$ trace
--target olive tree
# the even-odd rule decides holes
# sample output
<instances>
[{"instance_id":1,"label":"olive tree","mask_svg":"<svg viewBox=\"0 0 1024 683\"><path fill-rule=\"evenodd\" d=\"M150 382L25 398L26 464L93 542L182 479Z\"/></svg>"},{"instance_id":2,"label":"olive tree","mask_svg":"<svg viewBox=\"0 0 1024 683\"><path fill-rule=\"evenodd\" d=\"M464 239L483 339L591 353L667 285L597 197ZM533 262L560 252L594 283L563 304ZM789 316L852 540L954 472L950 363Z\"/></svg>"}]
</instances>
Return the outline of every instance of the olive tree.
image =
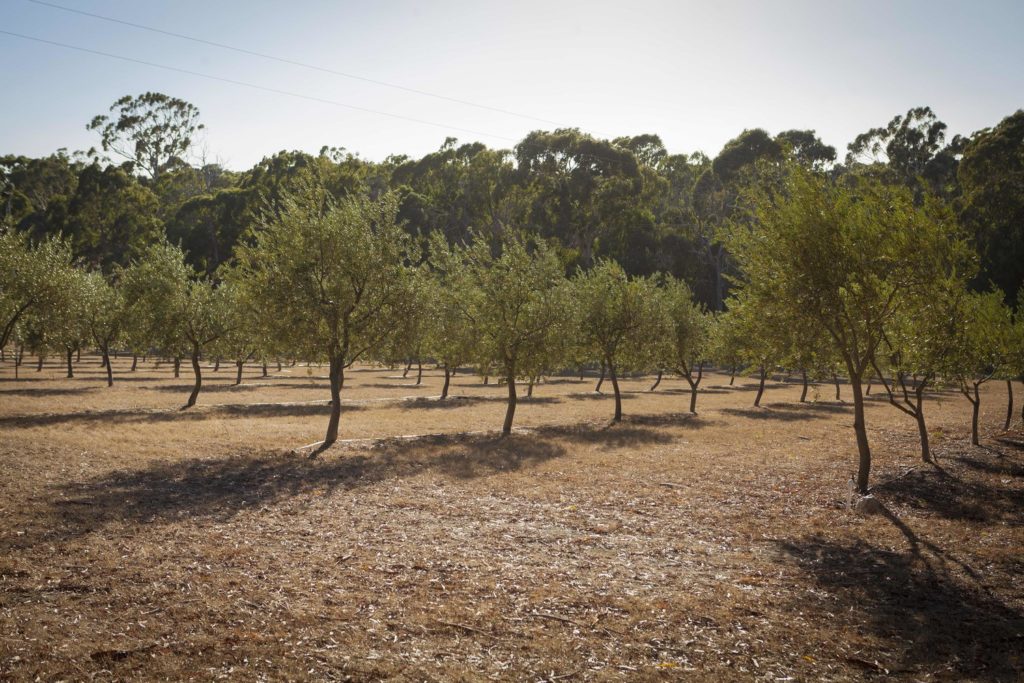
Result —
<instances>
[{"instance_id":1,"label":"olive tree","mask_svg":"<svg viewBox=\"0 0 1024 683\"><path fill-rule=\"evenodd\" d=\"M110 361L110 350L113 343L119 338L125 325L126 315L125 299L121 288L113 285L99 272L90 272L85 275L82 294L83 298L84 319L93 341L100 350L106 370L108 388L113 385L112 365Z\"/></svg>"},{"instance_id":2,"label":"olive tree","mask_svg":"<svg viewBox=\"0 0 1024 683\"><path fill-rule=\"evenodd\" d=\"M324 189L307 182L299 191L284 196L275 212L267 212L262 218L253 244L240 247L234 282L245 290L248 298L259 301L272 339L286 343L297 352L328 359L331 397L331 413L321 451L337 441L341 410L341 394L345 368L385 342L398 319L405 314L412 274L408 265L416 246L397 219L399 200L395 193L385 193L374 199L356 194L334 201Z\"/></svg>"},{"instance_id":3,"label":"olive tree","mask_svg":"<svg viewBox=\"0 0 1024 683\"><path fill-rule=\"evenodd\" d=\"M531 240L519 234L511 234L494 251L488 241L478 236L467 245L454 247L450 261L451 285L458 294L457 305L477 342L476 360L483 367L496 369L506 381L508 394L507 408L502 430L503 435L511 434L518 398L515 380L529 375L547 355L550 345L558 342L559 322L564 316L565 279L563 266L553 251L544 242Z\"/></svg>"},{"instance_id":4,"label":"olive tree","mask_svg":"<svg viewBox=\"0 0 1024 683\"><path fill-rule=\"evenodd\" d=\"M162 242L150 246L139 260L132 263L122 274L123 287L131 302L130 311L133 326L140 338L147 339L155 346L176 357L186 355L190 357L194 378L193 388L183 409L194 406L202 386L202 374L200 360L204 349L224 333L225 323L220 297L208 279L199 277L198 273L186 263L184 254L179 247Z\"/></svg>"},{"instance_id":5,"label":"olive tree","mask_svg":"<svg viewBox=\"0 0 1024 683\"><path fill-rule=\"evenodd\" d=\"M710 332L711 318L702 305L694 300L690 289L685 281L668 276L664 280L659 292L659 303L664 319L664 331L658 365L669 369L685 378L690 388L689 412L696 414L697 391L703 376L703 370L710 351Z\"/></svg>"},{"instance_id":6,"label":"olive tree","mask_svg":"<svg viewBox=\"0 0 1024 683\"><path fill-rule=\"evenodd\" d=\"M960 390L972 405L971 440L972 445L979 445L980 386L994 377L1003 377L1011 372L1015 331L1011 311L1003 302L1003 294L998 292L972 293L965 298L963 325L959 325L955 351L950 360L950 373L956 380Z\"/></svg>"},{"instance_id":7,"label":"olive tree","mask_svg":"<svg viewBox=\"0 0 1024 683\"><path fill-rule=\"evenodd\" d=\"M910 303L888 322L878 356L872 360L872 366L892 405L915 420L918 428L922 460L929 463L932 459L924 410L924 395L926 390L949 363L957 348L957 341L966 322L964 318L964 304L967 293L962 280L954 278L944 282L939 282L919 300ZM885 369L889 371L890 380L886 378Z\"/></svg>"},{"instance_id":8,"label":"olive tree","mask_svg":"<svg viewBox=\"0 0 1024 683\"><path fill-rule=\"evenodd\" d=\"M613 387L615 406L613 420L618 423L622 417L621 393L618 381L619 372L646 369L651 364L654 347L653 341L662 336L660 328L665 320L660 314L659 301L654 283L646 278L630 278L617 262L601 259L590 271L578 271L572 282L570 303L576 315L576 333L578 341L591 356L605 363Z\"/></svg>"},{"instance_id":9,"label":"olive tree","mask_svg":"<svg viewBox=\"0 0 1024 683\"><path fill-rule=\"evenodd\" d=\"M882 343L885 326L921 292L927 292L935 280L961 268L969 253L953 216L936 201L926 198L919 207L909 192L864 179L847 186L793 167L781 191L772 197L760 196L755 205L756 229L733 231L729 243L742 275L741 285L765 312L776 312L785 320L804 319L823 328L829 335L835 352L845 367L853 395L855 435L858 449L857 488L866 494L872 460L865 419L865 402L862 383Z\"/></svg>"},{"instance_id":10,"label":"olive tree","mask_svg":"<svg viewBox=\"0 0 1024 683\"><path fill-rule=\"evenodd\" d=\"M44 311L55 308L68 289L68 281L73 275L71 250L66 242L58 238L51 238L32 245L26 234L0 227L0 349L4 348L11 339L16 326L25 314L34 309Z\"/></svg>"}]
</instances>

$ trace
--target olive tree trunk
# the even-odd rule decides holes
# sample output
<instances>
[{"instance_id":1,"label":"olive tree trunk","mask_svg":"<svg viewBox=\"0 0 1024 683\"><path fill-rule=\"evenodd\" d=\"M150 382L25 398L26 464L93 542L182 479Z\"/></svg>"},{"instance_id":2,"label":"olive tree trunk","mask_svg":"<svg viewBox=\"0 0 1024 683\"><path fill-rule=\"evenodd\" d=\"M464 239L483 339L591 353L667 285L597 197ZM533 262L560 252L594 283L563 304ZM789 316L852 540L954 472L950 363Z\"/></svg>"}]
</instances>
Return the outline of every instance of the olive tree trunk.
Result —
<instances>
[{"instance_id":1,"label":"olive tree trunk","mask_svg":"<svg viewBox=\"0 0 1024 683\"><path fill-rule=\"evenodd\" d=\"M507 376L508 398L507 409L502 431L502 436L507 436L511 434L512 427L517 404L517 398L515 382L515 374L514 370L510 370Z\"/></svg>"},{"instance_id":2,"label":"olive tree trunk","mask_svg":"<svg viewBox=\"0 0 1024 683\"><path fill-rule=\"evenodd\" d=\"M73 367L73 350L67 347L66 352L67 378L74 378Z\"/></svg>"},{"instance_id":3,"label":"olive tree trunk","mask_svg":"<svg viewBox=\"0 0 1024 683\"><path fill-rule=\"evenodd\" d=\"M651 392L655 391L660 384L662 380L663 374L663 370L659 370L657 374L656 380L649 390Z\"/></svg>"},{"instance_id":4,"label":"olive tree trunk","mask_svg":"<svg viewBox=\"0 0 1024 683\"><path fill-rule=\"evenodd\" d=\"M101 348L102 357L105 365L107 378L107 386L111 388L113 384L111 363L110 361L108 345L102 343Z\"/></svg>"},{"instance_id":5,"label":"olive tree trunk","mask_svg":"<svg viewBox=\"0 0 1024 683\"><path fill-rule=\"evenodd\" d=\"M440 398L442 400L446 399L448 395L450 383L451 373L447 364L444 367L444 381Z\"/></svg>"},{"instance_id":6,"label":"olive tree trunk","mask_svg":"<svg viewBox=\"0 0 1024 683\"><path fill-rule=\"evenodd\" d=\"M1013 415L1014 401L1014 395L1013 391L1012 380L1008 379L1007 378L1006 383L1008 395L1008 400L1006 416L1004 427L1004 431L1009 431L1011 424Z\"/></svg>"},{"instance_id":7,"label":"olive tree trunk","mask_svg":"<svg viewBox=\"0 0 1024 683\"><path fill-rule=\"evenodd\" d=\"M621 394L614 365L614 363L608 360L608 371L609 377L612 383L615 401L615 410L613 420L613 422L620 422L622 418Z\"/></svg>"},{"instance_id":8,"label":"olive tree trunk","mask_svg":"<svg viewBox=\"0 0 1024 683\"><path fill-rule=\"evenodd\" d=\"M199 362L200 352L198 344L194 344L191 356L191 362L195 378L194 385L187 402L183 408L188 408L194 406L201 389L202 383L201 367Z\"/></svg>"},{"instance_id":9,"label":"olive tree trunk","mask_svg":"<svg viewBox=\"0 0 1024 683\"><path fill-rule=\"evenodd\" d=\"M755 397L754 406L759 407L764 390L767 371L765 366L760 366L759 379L759 385L757 393Z\"/></svg>"},{"instance_id":10,"label":"olive tree trunk","mask_svg":"<svg viewBox=\"0 0 1024 683\"><path fill-rule=\"evenodd\" d=\"M331 412L324 442L320 450L324 450L337 441L341 412L340 396L344 375L344 358L342 354L337 354L330 357L329 373L331 396Z\"/></svg>"}]
</instances>

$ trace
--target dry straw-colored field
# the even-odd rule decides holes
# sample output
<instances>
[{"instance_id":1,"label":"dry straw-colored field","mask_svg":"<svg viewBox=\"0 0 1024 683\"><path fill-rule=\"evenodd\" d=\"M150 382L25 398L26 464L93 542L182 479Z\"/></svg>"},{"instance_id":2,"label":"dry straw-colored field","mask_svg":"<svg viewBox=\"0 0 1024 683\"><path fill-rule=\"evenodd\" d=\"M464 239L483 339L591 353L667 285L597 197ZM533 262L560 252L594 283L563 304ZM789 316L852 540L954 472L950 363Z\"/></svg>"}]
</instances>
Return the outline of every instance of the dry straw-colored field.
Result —
<instances>
[{"instance_id":1,"label":"dry straw-colored field","mask_svg":"<svg viewBox=\"0 0 1024 683\"><path fill-rule=\"evenodd\" d=\"M116 386L107 389L96 360L87 358L70 381L56 362L14 381L9 359L0 374L0 679L21 680L764 680L1021 680L1024 672L1024 451L995 438L1005 409L1005 388L990 384L983 397L984 446L969 446L969 405L953 391L932 395L927 407L939 467L919 463L914 422L874 396L867 417L876 459L872 482L888 513L864 518L844 508L854 457L851 409L823 386L812 403L798 404L799 385L771 383L761 409L752 408L754 382L707 376L695 416L686 415L685 383L671 378L650 394L650 377L623 381L625 422L609 427L612 398L592 393L594 378L556 378L520 404L515 435L501 441L495 433L504 414L504 388L459 374L449 401L439 402L440 372L428 371L420 388L394 370L362 367L348 374L342 428L345 440L315 460L292 450L321 438L327 419L325 370L300 366L263 376L251 366L237 388L230 365L210 373L196 409L178 411L189 391L189 373L174 381L169 365L130 373L125 359L116 361Z\"/></svg>"}]
</instances>

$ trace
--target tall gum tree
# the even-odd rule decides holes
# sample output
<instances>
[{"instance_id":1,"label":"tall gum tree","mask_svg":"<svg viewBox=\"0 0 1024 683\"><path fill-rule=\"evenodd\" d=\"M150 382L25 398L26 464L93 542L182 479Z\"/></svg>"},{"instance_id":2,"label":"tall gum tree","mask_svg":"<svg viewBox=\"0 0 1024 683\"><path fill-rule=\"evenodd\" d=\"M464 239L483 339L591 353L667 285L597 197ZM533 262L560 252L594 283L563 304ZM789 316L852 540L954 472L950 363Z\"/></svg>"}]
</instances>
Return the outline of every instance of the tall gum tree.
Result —
<instances>
[{"instance_id":1,"label":"tall gum tree","mask_svg":"<svg viewBox=\"0 0 1024 683\"><path fill-rule=\"evenodd\" d=\"M857 490L867 493L871 464L871 452L866 429L863 381L881 345L885 326L919 293L928 291L936 280L962 269L970 254L953 216L937 202L927 199L917 207L909 191L863 179L845 186L798 168L791 168L781 192L754 198L755 229L733 230L729 243L742 273L741 286L764 312L778 311L784 320L804 319L826 330L847 372L853 394L855 435L858 449Z\"/></svg>"},{"instance_id":2,"label":"tall gum tree","mask_svg":"<svg viewBox=\"0 0 1024 683\"><path fill-rule=\"evenodd\" d=\"M301 191L283 196L278 211L268 212L255 236L255 243L239 249L235 281L251 299L261 301L271 337L308 356L328 359L331 394L331 413L321 451L337 441L341 410L341 393L345 368L385 342L396 319L404 315L404 306L408 305L411 273L408 263L415 260L413 241L397 220L399 201L394 193L385 193L375 199L357 194L334 201L323 188L308 182Z\"/></svg>"}]
</instances>

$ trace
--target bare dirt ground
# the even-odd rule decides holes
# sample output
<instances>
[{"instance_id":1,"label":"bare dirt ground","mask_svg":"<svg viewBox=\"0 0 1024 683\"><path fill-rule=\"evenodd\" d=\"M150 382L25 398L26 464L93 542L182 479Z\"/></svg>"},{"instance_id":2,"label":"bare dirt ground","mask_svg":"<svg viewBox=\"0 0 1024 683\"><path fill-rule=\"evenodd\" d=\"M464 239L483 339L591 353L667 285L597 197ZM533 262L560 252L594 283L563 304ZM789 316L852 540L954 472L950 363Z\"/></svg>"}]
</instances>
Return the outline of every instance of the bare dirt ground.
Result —
<instances>
[{"instance_id":1,"label":"bare dirt ground","mask_svg":"<svg viewBox=\"0 0 1024 683\"><path fill-rule=\"evenodd\" d=\"M996 440L1005 407L1005 385L985 385L982 447L969 446L969 405L956 392L933 393L926 407L939 466L919 463L915 425L874 393L867 419L876 461L871 482L887 513L863 518L844 508L855 455L851 409L823 385L810 404L798 404L799 385L771 383L760 409L752 408L754 382L713 374L705 379L695 416L690 416L684 382L669 378L652 394L650 377L625 380L624 422L610 427L612 398L592 393L594 379L558 378L542 385L518 409L516 435L498 439L505 389L465 374L455 378L451 401L438 402L441 374L430 370L419 388L393 370L363 367L347 375L341 442L315 461L292 449L322 438L328 413L325 369L296 367L262 377L252 366L236 388L231 365L207 376L199 407L182 413L191 373L171 380L169 364L129 373L126 359L116 361L115 387L107 389L96 360L89 357L68 381L56 361L38 373L24 365L16 382L9 359L0 370L0 677L5 680L762 680L1022 680L1024 669L1024 450Z\"/></svg>"}]
</instances>

